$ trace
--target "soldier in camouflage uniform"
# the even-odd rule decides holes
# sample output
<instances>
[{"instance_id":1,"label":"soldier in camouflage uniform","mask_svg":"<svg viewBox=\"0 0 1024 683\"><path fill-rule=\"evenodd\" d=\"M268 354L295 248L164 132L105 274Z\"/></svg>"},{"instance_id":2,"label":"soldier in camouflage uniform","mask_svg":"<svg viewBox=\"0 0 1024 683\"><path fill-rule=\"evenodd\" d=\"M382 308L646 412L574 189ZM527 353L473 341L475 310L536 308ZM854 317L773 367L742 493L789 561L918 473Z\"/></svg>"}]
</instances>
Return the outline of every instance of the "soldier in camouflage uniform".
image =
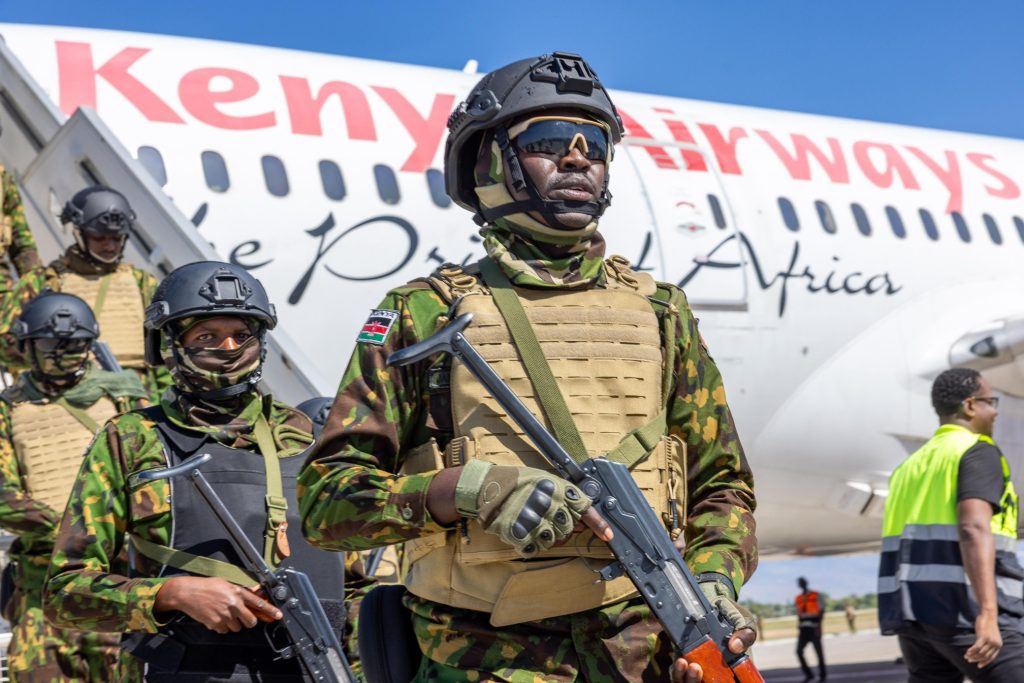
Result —
<instances>
[{"instance_id":1,"label":"soldier in camouflage uniform","mask_svg":"<svg viewBox=\"0 0 1024 683\"><path fill-rule=\"evenodd\" d=\"M143 358L142 337L143 310L150 303L157 282L151 274L121 261L134 215L125 197L111 188L95 186L80 191L66 204L61 217L62 222L72 224L76 241L63 255L46 267L38 266L23 272L11 294L0 307L0 357L10 368L26 367L26 360L17 353L16 341L10 333L10 324L18 316L22 303L45 289L68 292L86 300L95 312L107 343L122 367L136 371L154 402L171 381L166 369L147 367Z\"/></svg>"},{"instance_id":2,"label":"soldier in camouflage uniform","mask_svg":"<svg viewBox=\"0 0 1024 683\"><path fill-rule=\"evenodd\" d=\"M596 222L609 202L606 170L622 131L619 117L589 65L578 56L560 53L514 63L485 76L450 118L444 171L449 194L481 224L486 259L468 268L450 265L388 293L362 329L322 436L299 480L304 530L311 542L330 549L361 549L405 541L409 565L405 600L423 657L416 680L461 681L637 681L702 679L700 666L675 657L654 617L626 577L598 584L593 571L608 561L607 526L578 489L559 477L466 370L443 355L401 367L386 367L390 354L425 339L462 312L475 314L465 335L542 421L548 416L537 401L556 402L550 391L534 387L491 291L497 287L515 292L563 398L572 436L585 456L621 455L653 509L660 515L708 598L737 628L729 647L738 653L754 641L752 617L736 604L738 591L757 566L752 479L725 396L722 378L698 333L697 324L681 290L631 270L622 257L608 257Z\"/></svg>"},{"instance_id":3,"label":"soldier in camouflage uniform","mask_svg":"<svg viewBox=\"0 0 1024 683\"><path fill-rule=\"evenodd\" d=\"M0 394L0 526L17 535L9 551L10 563L4 581L13 579L14 591L4 608L4 615L12 624L12 636L7 654L9 671L12 681L110 681L117 661L119 636L52 627L43 617L41 597L59 518L81 464L82 453L103 421L132 407L131 402L147 395L133 372L110 373L94 367L88 359L89 346L98 334L97 322L87 304L73 295L46 292L26 304L13 329L25 355L31 361L31 370L20 375L16 384Z\"/></svg>"},{"instance_id":4,"label":"soldier in camouflage uniform","mask_svg":"<svg viewBox=\"0 0 1024 683\"><path fill-rule=\"evenodd\" d=\"M17 274L23 274L41 264L33 236L27 225L19 191L13 177L7 170L0 166L0 252L9 256ZM12 290L14 282L8 270L4 268L0 274L0 301Z\"/></svg>"},{"instance_id":5,"label":"soldier in camouflage uniform","mask_svg":"<svg viewBox=\"0 0 1024 683\"><path fill-rule=\"evenodd\" d=\"M57 534L43 603L47 618L58 626L128 634L122 644L121 680L140 681L144 659L149 683L215 681L303 681L297 660L278 660L265 639L281 613L251 588L258 582L240 569L242 563L210 511L186 480L136 481L133 473L178 464L195 453L211 453L212 459L202 466L204 474L271 566L286 562L308 572L339 632L343 627L341 556L319 553L301 538L293 483L312 439L312 424L305 415L257 391L265 350L265 332L276 324L276 315L261 284L241 268L215 261L186 265L169 274L157 290L146 317L146 360L165 362L175 380L158 405L122 415L108 421L89 448ZM134 549L134 564L125 559L126 542Z\"/></svg>"}]
</instances>

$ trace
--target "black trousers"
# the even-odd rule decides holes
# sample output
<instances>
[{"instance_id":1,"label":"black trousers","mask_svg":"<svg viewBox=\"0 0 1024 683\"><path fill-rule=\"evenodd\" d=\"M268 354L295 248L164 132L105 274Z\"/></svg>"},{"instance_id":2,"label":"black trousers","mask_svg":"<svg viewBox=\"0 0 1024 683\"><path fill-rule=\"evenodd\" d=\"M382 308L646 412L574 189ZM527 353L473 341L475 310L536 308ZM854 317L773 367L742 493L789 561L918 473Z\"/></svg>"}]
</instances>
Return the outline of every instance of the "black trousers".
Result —
<instances>
[{"instance_id":1,"label":"black trousers","mask_svg":"<svg viewBox=\"0 0 1024 683\"><path fill-rule=\"evenodd\" d=\"M1024 683L1024 635L1017 631L1001 631L1003 645L994 661L982 669L964 660L963 655L973 643L975 638L973 631L963 631L951 636L933 631L921 626L899 631L899 641L904 660L908 668L910 683L941 682L959 683L966 677L977 683Z\"/></svg>"},{"instance_id":2,"label":"black trousers","mask_svg":"<svg viewBox=\"0 0 1024 683\"><path fill-rule=\"evenodd\" d=\"M824 679L826 675L826 668L823 653L820 627L815 626L813 627L801 627L799 631L796 651L802 671L806 677L812 677L812 671L805 660L804 653L805 648L809 644L813 645L815 651L818 659L819 669L819 678Z\"/></svg>"}]
</instances>

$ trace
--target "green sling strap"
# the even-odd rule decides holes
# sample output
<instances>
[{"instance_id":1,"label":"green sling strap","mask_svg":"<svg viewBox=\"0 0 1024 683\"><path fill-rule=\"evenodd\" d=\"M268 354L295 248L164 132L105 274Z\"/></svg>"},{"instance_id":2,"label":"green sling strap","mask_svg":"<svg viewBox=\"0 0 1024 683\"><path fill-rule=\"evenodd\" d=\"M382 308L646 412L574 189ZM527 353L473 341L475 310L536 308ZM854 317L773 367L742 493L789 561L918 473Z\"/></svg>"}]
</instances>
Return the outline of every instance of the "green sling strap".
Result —
<instances>
[{"instance_id":1,"label":"green sling strap","mask_svg":"<svg viewBox=\"0 0 1024 683\"><path fill-rule=\"evenodd\" d=\"M250 587L259 583L255 575L251 575L236 565L211 558L197 555L152 542L135 534L130 534L131 542L139 552L150 559L161 564L202 576L221 578L235 584L245 587Z\"/></svg>"},{"instance_id":2,"label":"green sling strap","mask_svg":"<svg viewBox=\"0 0 1024 683\"><path fill-rule=\"evenodd\" d=\"M105 301L111 282L113 274L112 273L108 273L101 278L100 284L95 301L92 307L95 318L99 320Z\"/></svg>"},{"instance_id":3,"label":"green sling strap","mask_svg":"<svg viewBox=\"0 0 1024 683\"><path fill-rule=\"evenodd\" d=\"M74 406L63 397L59 397L54 403L61 406L84 427L91 433L94 434L100 429L100 424L94 420L83 410Z\"/></svg>"},{"instance_id":4,"label":"green sling strap","mask_svg":"<svg viewBox=\"0 0 1024 683\"><path fill-rule=\"evenodd\" d=\"M265 532L264 559L272 568L278 565L276 554L278 530L285 524L288 505L284 493L278 453L269 424L262 412L254 424L253 432L265 464L266 484L267 527ZM149 541L130 533L132 543L141 554L161 564L204 576L217 577L248 588L258 582L255 576L232 564L206 557L200 556Z\"/></svg>"},{"instance_id":5,"label":"green sling strap","mask_svg":"<svg viewBox=\"0 0 1024 683\"><path fill-rule=\"evenodd\" d=\"M554 432L554 436L576 462L580 463L588 459L587 451L566 403L526 314L511 283L498 264L488 256L480 261L481 273L508 328L529 377L536 391L538 401ZM652 421L628 434L605 456L610 460L621 463L630 468L647 457L667 430L667 410L662 410Z\"/></svg>"},{"instance_id":6,"label":"green sling strap","mask_svg":"<svg viewBox=\"0 0 1024 683\"><path fill-rule=\"evenodd\" d=\"M266 475L266 492L265 501L267 509L267 525L265 533L264 558L271 567L277 567L276 551L278 530L285 524L288 505L284 493L278 453L269 424L262 412L254 425L254 434L260 452L264 459Z\"/></svg>"}]
</instances>

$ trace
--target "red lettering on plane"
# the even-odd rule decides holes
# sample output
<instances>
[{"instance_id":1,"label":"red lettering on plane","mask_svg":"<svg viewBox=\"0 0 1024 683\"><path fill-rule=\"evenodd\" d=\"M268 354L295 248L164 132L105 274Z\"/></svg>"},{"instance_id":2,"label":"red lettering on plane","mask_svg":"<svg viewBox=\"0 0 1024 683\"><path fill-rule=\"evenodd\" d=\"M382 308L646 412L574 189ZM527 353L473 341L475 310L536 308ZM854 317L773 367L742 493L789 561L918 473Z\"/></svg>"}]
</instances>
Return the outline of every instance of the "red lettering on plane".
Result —
<instances>
[{"instance_id":1,"label":"red lettering on plane","mask_svg":"<svg viewBox=\"0 0 1024 683\"><path fill-rule=\"evenodd\" d=\"M894 180L897 175L904 188L918 190L920 187L911 169L895 147L886 143L867 141L859 141L853 144L853 156L861 171L869 182L880 188L888 188L892 186ZM881 153L882 163L878 164L872 157L873 150ZM878 153L873 157L878 160Z\"/></svg>"},{"instance_id":2,"label":"red lettering on plane","mask_svg":"<svg viewBox=\"0 0 1024 683\"><path fill-rule=\"evenodd\" d=\"M660 146L638 144L647 151L658 168L667 169L678 169L678 165L675 162L669 155L664 148ZM626 135L637 138L653 139L652 135L638 122L631 116L622 109L618 107L618 112L626 130Z\"/></svg>"},{"instance_id":3,"label":"red lettering on plane","mask_svg":"<svg viewBox=\"0 0 1024 683\"><path fill-rule=\"evenodd\" d=\"M696 141L685 124L681 121L667 118L662 118L674 140L685 143L696 145ZM704 156L698 151L682 149L682 156L686 164L687 169L693 171L708 171ZM663 108L654 108L658 113L673 114L672 110Z\"/></svg>"},{"instance_id":4,"label":"red lettering on plane","mask_svg":"<svg viewBox=\"0 0 1024 683\"><path fill-rule=\"evenodd\" d=\"M920 149L912 146L907 146L908 150L931 170L936 177L946 188L949 193L946 209L946 213L958 212L962 210L963 204L963 193L960 166L955 152L945 150L946 162L945 168Z\"/></svg>"},{"instance_id":5,"label":"red lettering on plane","mask_svg":"<svg viewBox=\"0 0 1024 683\"><path fill-rule=\"evenodd\" d=\"M990 162L995 161L992 155L976 153L968 153L966 156L968 160L978 168L1000 182L1001 186L997 187L984 186L986 191L990 196L1007 199L1015 199L1021 196L1021 191L1018 185L1006 175L999 171L991 167Z\"/></svg>"},{"instance_id":6,"label":"red lettering on plane","mask_svg":"<svg viewBox=\"0 0 1024 683\"><path fill-rule=\"evenodd\" d=\"M754 131L769 145L786 168L792 178L800 180L811 180L809 157L814 157L832 182L845 184L849 182L848 171L844 155L838 141L832 137L827 138L831 153L831 158L804 134L790 134L795 149L792 153L768 131L758 129Z\"/></svg>"},{"instance_id":7,"label":"red lettering on plane","mask_svg":"<svg viewBox=\"0 0 1024 683\"><path fill-rule=\"evenodd\" d=\"M184 123L183 119L156 94L128 72L129 68L151 50L144 48L125 48L96 69L94 65L90 44L66 41L56 41L56 48L61 111L70 116L80 105L97 109L96 77L102 78L125 97L150 121L173 123Z\"/></svg>"},{"instance_id":8,"label":"red lettering on plane","mask_svg":"<svg viewBox=\"0 0 1024 683\"><path fill-rule=\"evenodd\" d=\"M728 139L724 137L719 129L713 124L700 123L698 126L708 141L714 153L721 172L725 174L732 174L741 175L742 171L736 156L736 149L740 140L745 138L749 135L743 128L733 127L729 130Z\"/></svg>"},{"instance_id":9,"label":"red lettering on plane","mask_svg":"<svg viewBox=\"0 0 1024 683\"><path fill-rule=\"evenodd\" d=\"M397 89L387 87L372 86L373 90L387 103L417 145L399 170L406 171L421 172L430 167L446 130L447 119L454 106L455 95L439 94L435 96L430 112L427 117L423 117Z\"/></svg>"},{"instance_id":10,"label":"red lettering on plane","mask_svg":"<svg viewBox=\"0 0 1024 683\"><path fill-rule=\"evenodd\" d=\"M248 130L275 127L277 116L272 112L242 116L226 114L219 109L217 105L223 103L239 102L251 98L259 92L259 83L254 77L241 71L225 68L204 68L191 71L182 76L179 86L179 96L185 109L197 119L212 126L230 130ZM219 77L230 80L230 87L225 90L211 90L211 82Z\"/></svg>"},{"instance_id":11,"label":"red lettering on plane","mask_svg":"<svg viewBox=\"0 0 1024 683\"><path fill-rule=\"evenodd\" d=\"M344 116L348 137L352 139L373 141L377 140L376 130L367 97L360 88L350 83L335 81L325 83L314 97L307 79L288 76L279 76L288 109L292 132L298 134L317 136L323 136L321 113L326 101L336 95Z\"/></svg>"}]
</instances>

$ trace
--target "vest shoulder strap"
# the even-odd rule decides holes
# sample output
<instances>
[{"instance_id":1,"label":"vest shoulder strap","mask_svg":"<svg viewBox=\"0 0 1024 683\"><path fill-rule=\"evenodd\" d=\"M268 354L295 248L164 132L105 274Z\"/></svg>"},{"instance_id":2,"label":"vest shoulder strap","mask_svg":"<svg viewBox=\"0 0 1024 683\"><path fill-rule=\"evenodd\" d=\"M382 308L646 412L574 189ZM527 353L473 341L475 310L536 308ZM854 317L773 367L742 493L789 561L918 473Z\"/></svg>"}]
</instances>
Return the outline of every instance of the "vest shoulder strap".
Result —
<instances>
[{"instance_id":1,"label":"vest shoulder strap","mask_svg":"<svg viewBox=\"0 0 1024 683\"><path fill-rule=\"evenodd\" d=\"M630 261L624 257L617 255L612 255L604 260L604 267L607 278L607 285L612 288L625 288L633 290L640 295L648 298L655 295L658 284L650 274L632 270Z\"/></svg>"},{"instance_id":2,"label":"vest shoulder strap","mask_svg":"<svg viewBox=\"0 0 1024 683\"><path fill-rule=\"evenodd\" d=\"M90 432L94 434L100 429L100 425L90 416L83 410L73 405L62 396L53 402L61 406L66 411L86 429Z\"/></svg>"},{"instance_id":3,"label":"vest shoulder strap","mask_svg":"<svg viewBox=\"0 0 1024 683\"><path fill-rule=\"evenodd\" d=\"M488 293L480 278L480 265L476 263L464 267L458 264L446 263L441 266L429 276L425 280L444 302L450 306L460 298L471 293Z\"/></svg>"}]
</instances>

